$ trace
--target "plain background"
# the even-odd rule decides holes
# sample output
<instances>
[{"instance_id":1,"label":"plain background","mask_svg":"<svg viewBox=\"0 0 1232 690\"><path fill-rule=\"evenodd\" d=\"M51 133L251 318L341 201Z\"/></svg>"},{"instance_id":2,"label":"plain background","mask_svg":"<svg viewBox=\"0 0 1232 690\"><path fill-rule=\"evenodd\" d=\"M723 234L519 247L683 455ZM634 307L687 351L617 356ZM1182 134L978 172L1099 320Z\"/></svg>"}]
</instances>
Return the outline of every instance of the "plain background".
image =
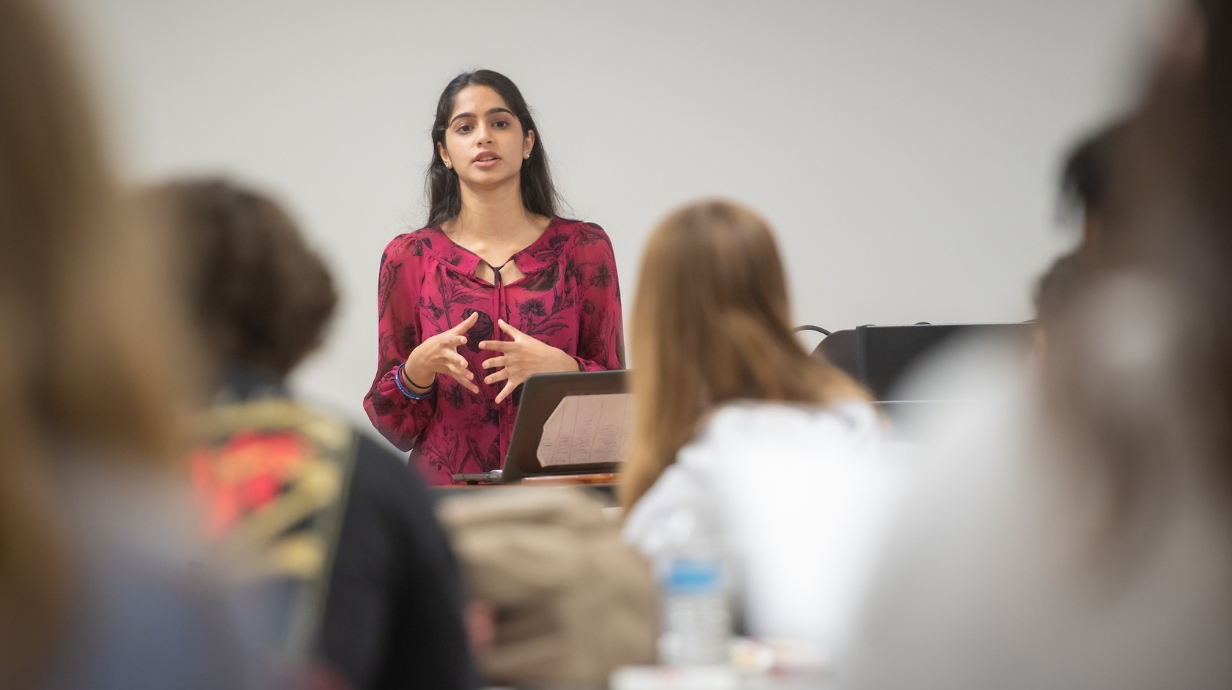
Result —
<instances>
[{"instance_id":1,"label":"plain background","mask_svg":"<svg viewBox=\"0 0 1232 690\"><path fill-rule=\"evenodd\" d=\"M613 239L627 307L632 302L643 239L665 212L686 201L717 196L739 200L765 215L776 230L788 266L797 321L836 328L867 324L1018 321L1029 318L1033 279L1075 239L1059 219L1055 191L1056 170L1071 142L1117 113L1138 79L1158 5L1154 0L826 0L783 2L672 2L324 0L66 0L81 32L84 55L102 84L112 134L130 181L151 182L173 174L223 173L271 191L288 206L335 272L343 299L327 345L295 375L295 388L367 425L361 402L376 369L376 270L386 241L423 223L423 173L431 152L429 132L439 91L460 70L484 67L504 72L518 84L533 109L571 215L601 224Z\"/></svg>"}]
</instances>

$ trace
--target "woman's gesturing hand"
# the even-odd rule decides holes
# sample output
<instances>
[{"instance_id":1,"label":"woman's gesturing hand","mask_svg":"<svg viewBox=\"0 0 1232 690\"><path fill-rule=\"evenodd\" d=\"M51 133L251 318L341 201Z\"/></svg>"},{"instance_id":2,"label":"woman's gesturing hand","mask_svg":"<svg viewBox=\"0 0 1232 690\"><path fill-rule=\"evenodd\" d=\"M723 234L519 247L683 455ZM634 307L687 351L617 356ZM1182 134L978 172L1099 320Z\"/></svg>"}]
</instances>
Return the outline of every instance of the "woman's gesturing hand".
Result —
<instances>
[{"instance_id":1,"label":"woman's gesturing hand","mask_svg":"<svg viewBox=\"0 0 1232 690\"><path fill-rule=\"evenodd\" d=\"M498 320L499 328L513 340L509 341L484 341L478 346L482 349L499 351L502 355L488 359L483 365L485 369L504 368L485 377L485 383L491 384L504 380L508 381L496 397L495 402L499 404L532 374L578 370L578 363L568 354L519 331L502 320Z\"/></svg>"},{"instance_id":2,"label":"woman's gesturing hand","mask_svg":"<svg viewBox=\"0 0 1232 690\"><path fill-rule=\"evenodd\" d=\"M426 380L429 388L437 373L450 376L472 393L479 393L479 389L473 381L474 375L469 369L466 359L456 349L467 342L465 334L478 320L478 311L452 328L426 339L412 351L403 369L403 376L411 386L422 389Z\"/></svg>"}]
</instances>

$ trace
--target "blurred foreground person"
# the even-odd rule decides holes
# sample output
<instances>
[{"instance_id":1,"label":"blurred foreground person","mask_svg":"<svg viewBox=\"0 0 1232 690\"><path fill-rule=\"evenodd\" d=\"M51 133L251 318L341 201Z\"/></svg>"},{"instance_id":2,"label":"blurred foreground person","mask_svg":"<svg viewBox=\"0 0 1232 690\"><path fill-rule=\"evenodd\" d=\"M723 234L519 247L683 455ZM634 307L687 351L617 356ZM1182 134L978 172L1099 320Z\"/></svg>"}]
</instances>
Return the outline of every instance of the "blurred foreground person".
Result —
<instances>
[{"instance_id":1,"label":"blurred foreground person","mask_svg":"<svg viewBox=\"0 0 1232 690\"><path fill-rule=\"evenodd\" d=\"M42 2L0 0L0 687L125 690L244 687L235 637L194 548L195 522L182 511L188 504L183 475L173 472L175 420L191 398L194 377L192 351L166 298L169 283L159 271L165 264L153 237L122 210L84 89Z\"/></svg>"},{"instance_id":2,"label":"blurred foreground person","mask_svg":"<svg viewBox=\"0 0 1232 690\"><path fill-rule=\"evenodd\" d=\"M289 395L284 378L319 344L336 302L332 279L321 259L305 244L294 222L274 200L222 180L174 181L150 192L149 201L169 221L182 248L182 267L190 304L216 376L216 404L198 429L206 440L191 456L194 484L208 505L208 525L249 594L254 619L275 624L258 632L258 644L294 666L318 657L324 666L307 665L310 677L341 677L355 690L394 688L469 688L475 686L462 619L462 593L457 568L422 481L406 463L336 417L297 403Z\"/></svg>"},{"instance_id":3,"label":"blurred foreground person","mask_svg":"<svg viewBox=\"0 0 1232 690\"><path fill-rule=\"evenodd\" d=\"M897 481L880 456L882 425L865 392L841 371L805 352L792 333L786 281L772 233L763 220L737 204L707 201L680 209L665 219L651 235L644 254L632 320L634 369L630 372L637 406L630 456L621 476L621 500L627 510L624 534L670 579L673 554L687 554L703 540L716 540L731 566L738 617L750 636L802 640L829 650L843 638L851 602L859 589ZM660 652L671 657L673 641L665 639Z\"/></svg>"},{"instance_id":4,"label":"blurred foreground person","mask_svg":"<svg viewBox=\"0 0 1232 690\"><path fill-rule=\"evenodd\" d=\"M847 671L849 688L1069 688L1232 688L1232 383L1232 123L1232 2L1188 3L1114 162L1107 217L1106 262L1056 319L1040 379L994 389L952 425L919 492L910 500L879 572ZM949 371L954 379L972 379L970 364ZM995 365L982 381L996 381Z\"/></svg>"}]
</instances>

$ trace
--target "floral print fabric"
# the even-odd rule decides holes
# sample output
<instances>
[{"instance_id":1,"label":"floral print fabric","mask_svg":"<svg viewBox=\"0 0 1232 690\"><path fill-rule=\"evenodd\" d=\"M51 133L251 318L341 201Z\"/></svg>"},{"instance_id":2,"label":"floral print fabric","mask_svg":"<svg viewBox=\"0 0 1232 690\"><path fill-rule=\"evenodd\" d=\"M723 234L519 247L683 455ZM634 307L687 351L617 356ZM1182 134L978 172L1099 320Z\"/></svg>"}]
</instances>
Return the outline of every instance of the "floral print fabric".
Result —
<instances>
[{"instance_id":1,"label":"floral print fabric","mask_svg":"<svg viewBox=\"0 0 1232 690\"><path fill-rule=\"evenodd\" d=\"M502 467L518 408L520 389L498 406L493 400L505 382L487 385L482 362L501 353L478 349L483 340L508 340L495 324L502 318L516 329L573 356L583 372L623 368L623 331L619 289L613 251L607 235L598 225L555 218L539 239L510 258L525 275L515 282L491 284L475 276L482 259L453 242L438 228L426 228L394 238L382 256L378 292L379 341L377 374L363 404L376 429L399 449L411 451L411 460L430 485L451 484L453 474L484 472ZM462 322L476 311L480 316L457 351L465 357L481 393L472 394L447 375L436 376L436 395L420 401L407 398L397 387L397 370L419 343Z\"/></svg>"}]
</instances>

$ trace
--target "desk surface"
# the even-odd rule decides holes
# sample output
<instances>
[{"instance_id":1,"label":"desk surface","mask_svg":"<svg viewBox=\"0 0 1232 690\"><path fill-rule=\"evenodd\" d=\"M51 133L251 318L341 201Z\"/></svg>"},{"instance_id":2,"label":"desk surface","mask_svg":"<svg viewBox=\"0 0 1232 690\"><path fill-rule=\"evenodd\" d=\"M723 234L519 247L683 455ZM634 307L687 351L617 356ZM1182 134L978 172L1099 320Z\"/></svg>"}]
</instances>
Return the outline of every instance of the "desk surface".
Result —
<instances>
[{"instance_id":1,"label":"desk surface","mask_svg":"<svg viewBox=\"0 0 1232 690\"><path fill-rule=\"evenodd\" d=\"M461 484L432 487L433 492L445 494L501 489L516 489L520 487L580 487L594 491L602 496L605 502L615 506L616 500L616 487L617 475L612 473L602 473L600 474L560 475L525 478L518 483L468 484Z\"/></svg>"},{"instance_id":2,"label":"desk surface","mask_svg":"<svg viewBox=\"0 0 1232 690\"><path fill-rule=\"evenodd\" d=\"M542 486L564 486L587 485L615 485L617 481L617 473L598 473L596 474L556 475L526 477L521 480L521 485Z\"/></svg>"}]
</instances>

